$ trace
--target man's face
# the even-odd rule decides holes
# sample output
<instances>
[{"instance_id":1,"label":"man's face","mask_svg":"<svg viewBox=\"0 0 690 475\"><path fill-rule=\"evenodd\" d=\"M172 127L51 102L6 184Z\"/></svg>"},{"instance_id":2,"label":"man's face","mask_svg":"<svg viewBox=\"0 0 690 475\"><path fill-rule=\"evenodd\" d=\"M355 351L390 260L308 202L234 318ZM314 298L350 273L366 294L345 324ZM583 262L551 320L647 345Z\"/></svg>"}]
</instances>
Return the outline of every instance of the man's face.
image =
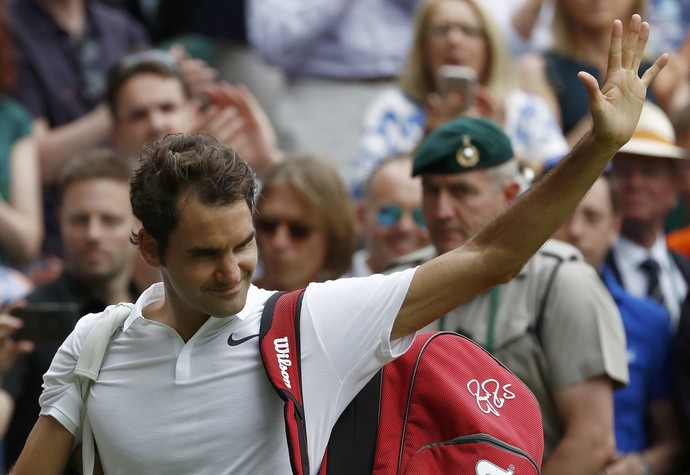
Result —
<instances>
[{"instance_id":1,"label":"man's face","mask_svg":"<svg viewBox=\"0 0 690 475\"><path fill-rule=\"evenodd\" d=\"M505 206L513 197L507 194L505 187L501 189L491 182L485 170L477 170L468 172L453 174L423 174L423 209L426 222L433 243L440 255L457 247L467 239L476 233L488 219Z\"/></svg>"},{"instance_id":2,"label":"man's face","mask_svg":"<svg viewBox=\"0 0 690 475\"><path fill-rule=\"evenodd\" d=\"M90 284L104 283L131 271L131 266L137 248L129 242L130 234L137 226L138 222L132 213L129 198L129 186L128 182L105 178L87 178L70 183L63 192L60 216L60 221L65 267L74 277Z\"/></svg>"},{"instance_id":3,"label":"man's face","mask_svg":"<svg viewBox=\"0 0 690 475\"><path fill-rule=\"evenodd\" d=\"M553 237L571 244L580 250L588 263L597 269L600 269L607 253L617 237L620 224L620 218L614 212L609 185L605 178L599 178L570 217L556 232Z\"/></svg>"},{"instance_id":4,"label":"man's face","mask_svg":"<svg viewBox=\"0 0 690 475\"><path fill-rule=\"evenodd\" d=\"M199 201L195 194L190 192L182 195L179 202L181 210L177 227L170 233L164 264L161 264L161 273L166 291L166 298L177 313L191 318L212 316L221 317L234 315L243 309L256 265L257 257L255 235L250 210L244 201L222 206L209 206Z\"/></svg>"},{"instance_id":5,"label":"man's face","mask_svg":"<svg viewBox=\"0 0 690 475\"><path fill-rule=\"evenodd\" d=\"M676 204L678 192L678 184L670 161L666 159L625 154L619 154L614 158L612 170L617 189L617 193L625 230L628 225L632 224L656 231L661 231L667 215Z\"/></svg>"},{"instance_id":6,"label":"man's face","mask_svg":"<svg viewBox=\"0 0 690 475\"><path fill-rule=\"evenodd\" d=\"M264 274L264 285L272 290L292 290L304 287L309 283L320 280L319 274L323 269L328 248L326 232L323 228L323 224L294 190L289 185L275 185L270 191L262 193L256 217L257 237Z\"/></svg>"},{"instance_id":7,"label":"man's face","mask_svg":"<svg viewBox=\"0 0 690 475\"><path fill-rule=\"evenodd\" d=\"M372 270L377 273L386 270L396 258L406 255L429 244L429 234L423 221L422 205L422 186L420 177L411 177L411 166L408 160L393 160L378 170L369 185L365 201L360 208L360 215L366 247L369 253L369 264Z\"/></svg>"},{"instance_id":8,"label":"man's face","mask_svg":"<svg viewBox=\"0 0 690 475\"><path fill-rule=\"evenodd\" d=\"M128 155L138 157L143 146L158 140L171 133L186 133L192 131L197 119L197 106L185 96L183 86L177 78L165 77L152 73L143 73L132 77L121 88L117 98L117 112L113 131L115 140L119 151Z\"/></svg>"}]
</instances>

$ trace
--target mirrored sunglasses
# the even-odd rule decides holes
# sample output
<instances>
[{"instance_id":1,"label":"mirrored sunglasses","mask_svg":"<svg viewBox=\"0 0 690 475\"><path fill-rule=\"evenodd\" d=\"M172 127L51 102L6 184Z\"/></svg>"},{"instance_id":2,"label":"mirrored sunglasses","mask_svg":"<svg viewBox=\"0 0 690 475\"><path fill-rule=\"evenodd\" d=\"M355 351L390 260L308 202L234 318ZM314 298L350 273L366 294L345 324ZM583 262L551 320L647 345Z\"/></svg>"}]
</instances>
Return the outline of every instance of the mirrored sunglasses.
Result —
<instances>
[{"instance_id":1,"label":"mirrored sunglasses","mask_svg":"<svg viewBox=\"0 0 690 475\"><path fill-rule=\"evenodd\" d=\"M313 230L310 226L298 221L281 220L268 218L255 218L255 224L256 230L260 233L273 236L281 225L286 225L287 227L290 238L295 241L302 241L307 239L311 234Z\"/></svg>"},{"instance_id":2,"label":"mirrored sunglasses","mask_svg":"<svg viewBox=\"0 0 690 475\"><path fill-rule=\"evenodd\" d=\"M388 204L380 207L377 212L377 221L380 226L387 228L395 226L401 220L403 215L407 212L409 212L417 226L421 228L425 228L425 223L423 214L421 208L414 208L411 210L407 210L400 206L393 204Z\"/></svg>"}]
</instances>

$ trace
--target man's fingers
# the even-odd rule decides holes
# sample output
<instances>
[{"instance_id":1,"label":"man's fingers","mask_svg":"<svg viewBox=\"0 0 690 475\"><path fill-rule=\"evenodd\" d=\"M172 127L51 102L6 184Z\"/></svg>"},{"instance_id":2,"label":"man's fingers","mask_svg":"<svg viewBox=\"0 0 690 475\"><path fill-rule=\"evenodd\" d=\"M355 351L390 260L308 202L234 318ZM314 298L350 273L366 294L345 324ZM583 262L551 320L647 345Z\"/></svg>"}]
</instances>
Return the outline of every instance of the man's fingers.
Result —
<instances>
[{"instance_id":1,"label":"man's fingers","mask_svg":"<svg viewBox=\"0 0 690 475\"><path fill-rule=\"evenodd\" d=\"M641 25L641 18L638 14L634 14L630 21L629 27L622 45L621 63L621 67L627 69L632 69L637 45L639 40Z\"/></svg>"},{"instance_id":2,"label":"man's fingers","mask_svg":"<svg viewBox=\"0 0 690 475\"><path fill-rule=\"evenodd\" d=\"M34 350L35 346L34 342L26 340L23 340L16 343L15 350L17 354L24 354L32 352Z\"/></svg>"},{"instance_id":3,"label":"man's fingers","mask_svg":"<svg viewBox=\"0 0 690 475\"><path fill-rule=\"evenodd\" d=\"M613 24L611 40L607 68L607 76L621 68L622 56L622 38L623 28L620 20L615 20Z\"/></svg>"},{"instance_id":4,"label":"man's fingers","mask_svg":"<svg viewBox=\"0 0 690 475\"><path fill-rule=\"evenodd\" d=\"M669 56L666 52L659 57L651 67L646 70L641 79L645 86L648 87L661 70L665 67L669 60Z\"/></svg>"},{"instance_id":5,"label":"man's fingers","mask_svg":"<svg viewBox=\"0 0 690 475\"><path fill-rule=\"evenodd\" d=\"M0 314L0 339L5 338L22 328L23 324L22 320L16 317L12 316L8 314Z\"/></svg>"},{"instance_id":6,"label":"man's fingers","mask_svg":"<svg viewBox=\"0 0 690 475\"><path fill-rule=\"evenodd\" d=\"M631 68L633 71L638 72L644 53L649 37L650 27L647 22L643 22L640 27L640 30L633 55L633 58Z\"/></svg>"},{"instance_id":7,"label":"man's fingers","mask_svg":"<svg viewBox=\"0 0 690 475\"><path fill-rule=\"evenodd\" d=\"M598 83L595 77L588 73L584 71L580 71L577 76L580 81L585 85L589 99L590 107L593 111L598 103L601 92L600 92Z\"/></svg>"}]
</instances>

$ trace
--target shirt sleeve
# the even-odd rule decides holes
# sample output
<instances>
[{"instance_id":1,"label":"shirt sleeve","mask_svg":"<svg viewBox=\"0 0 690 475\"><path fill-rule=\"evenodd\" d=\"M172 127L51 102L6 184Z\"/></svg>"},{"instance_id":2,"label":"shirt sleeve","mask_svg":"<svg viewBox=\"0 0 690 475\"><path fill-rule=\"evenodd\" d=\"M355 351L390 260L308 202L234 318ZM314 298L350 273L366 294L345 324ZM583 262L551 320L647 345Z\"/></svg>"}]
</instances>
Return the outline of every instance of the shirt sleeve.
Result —
<instances>
[{"instance_id":1,"label":"shirt sleeve","mask_svg":"<svg viewBox=\"0 0 690 475\"><path fill-rule=\"evenodd\" d=\"M323 348L340 379L346 381L355 368L371 374L406 351L414 338L414 334L393 341L389 340L392 328L408 289L415 269L408 270L387 276L380 275L358 278L341 279L319 284L311 284L306 291L303 306L311 320Z\"/></svg>"},{"instance_id":2,"label":"shirt sleeve","mask_svg":"<svg viewBox=\"0 0 690 475\"><path fill-rule=\"evenodd\" d=\"M609 376L616 386L628 384L628 371L625 333L619 311L610 294L592 267L582 261L566 261L561 264L547 298L542 329L542 339L544 351L549 364L549 379L554 390L558 391L564 387L603 375Z\"/></svg>"},{"instance_id":3,"label":"shirt sleeve","mask_svg":"<svg viewBox=\"0 0 690 475\"><path fill-rule=\"evenodd\" d=\"M58 350L48 371L44 376L43 391L38 401L41 407L40 415L52 416L73 435L77 437L77 431L81 423L81 416L83 405L80 389L74 377L74 371L81 348L87 335L100 314L91 314L81 318L72 332Z\"/></svg>"}]
</instances>

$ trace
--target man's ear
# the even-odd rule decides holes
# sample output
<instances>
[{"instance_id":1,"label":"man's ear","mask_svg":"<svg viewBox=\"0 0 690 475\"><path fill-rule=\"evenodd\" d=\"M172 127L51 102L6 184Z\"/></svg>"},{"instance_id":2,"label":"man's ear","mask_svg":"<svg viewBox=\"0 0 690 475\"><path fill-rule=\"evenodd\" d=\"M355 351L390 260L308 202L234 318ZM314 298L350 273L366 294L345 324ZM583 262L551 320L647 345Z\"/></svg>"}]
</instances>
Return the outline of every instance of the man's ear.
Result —
<instances>
[{"instance_id":1,"label":"man's ear","mask_svg":"<svg viewBox=\"0 0 690 475\"><path fill-rule=\"evenodd\" d=\"M139 244L139 249L143 259L149 265L153 267L159 267L162 265L158 250L159 250L157 240L146 232L143 227L138 231L137 237Z\"/></svg>"},{"instance_id":2,"label":"man's ear","mask_svg":"<svg viewBox=\"0 0 690 475\"><path fill-rule=\"evenodd\" d=\"M509 180L504 187L503 192L507 203L509 203L516 199L519 196L521 188L520 183L516 180Z\"/></svg>"},{"instance_id":3,"label":"man's ear","mask_svg":"<svg viewBox=\"0 0 690 475\"><path fill-rule=\"evenodd\" d=\"M610 234L609 239L609 247L613 247L619 238L622 227L623 221L623 214L619 211L614 212L613 224L613 228Z\"/></svg>"}]
</instances>

